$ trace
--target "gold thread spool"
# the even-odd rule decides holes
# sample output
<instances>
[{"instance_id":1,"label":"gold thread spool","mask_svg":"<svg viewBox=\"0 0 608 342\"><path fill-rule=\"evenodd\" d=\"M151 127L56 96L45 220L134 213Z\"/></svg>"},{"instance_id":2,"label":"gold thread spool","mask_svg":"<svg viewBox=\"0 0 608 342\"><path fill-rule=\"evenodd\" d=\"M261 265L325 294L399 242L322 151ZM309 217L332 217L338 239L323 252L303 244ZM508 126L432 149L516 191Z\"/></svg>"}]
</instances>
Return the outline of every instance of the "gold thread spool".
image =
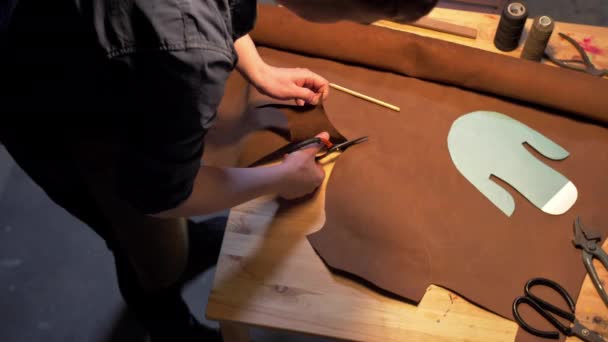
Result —
<instances>
[{"instance_id":1,"label":"gold thread spool","mask_svg":"<svg viewBox=\"0 0 608 342\"><path fill-rule=\"evenodd\" d=\"M548 16L540 16L534 20L530 33L525 43L521 56L524 59L540 62L543 56L549 40L554 29L555 24L552 18Z\"/></svg>"}]
</instances>

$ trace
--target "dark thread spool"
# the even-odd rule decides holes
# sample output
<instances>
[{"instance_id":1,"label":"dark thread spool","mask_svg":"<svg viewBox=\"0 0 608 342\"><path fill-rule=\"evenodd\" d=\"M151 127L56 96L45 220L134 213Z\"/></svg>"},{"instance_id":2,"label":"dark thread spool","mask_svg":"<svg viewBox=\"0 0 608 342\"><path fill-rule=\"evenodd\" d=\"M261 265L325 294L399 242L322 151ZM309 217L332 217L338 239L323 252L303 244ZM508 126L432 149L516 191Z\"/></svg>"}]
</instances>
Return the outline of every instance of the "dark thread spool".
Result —
<instances>
[{"instance_id":1,"label":"dark thread spool","mask_svg":"<svg viewBox=\"0 0 608 342\"><path fill-rule=\"evenodd\" d=\"M494 40L494 45L500 50L508 52L517 48L524 27L528 16L528 11L525 2L518 0L508 2L506 6L503 9Z\"/></svg>"},{"instance_id":2,"label":"dark thread spool","mask_svg":"<svg viewBox=\"0 0 608 342\"><path fill-rule=\"evenodd\" d=\"M553 19L547 16L543 16L536 18L533 24L529 35L524 46L521 56L524 59L540 62L543 56L549 40L554 29L555 24Z\"/></svg>"}]
</instances>

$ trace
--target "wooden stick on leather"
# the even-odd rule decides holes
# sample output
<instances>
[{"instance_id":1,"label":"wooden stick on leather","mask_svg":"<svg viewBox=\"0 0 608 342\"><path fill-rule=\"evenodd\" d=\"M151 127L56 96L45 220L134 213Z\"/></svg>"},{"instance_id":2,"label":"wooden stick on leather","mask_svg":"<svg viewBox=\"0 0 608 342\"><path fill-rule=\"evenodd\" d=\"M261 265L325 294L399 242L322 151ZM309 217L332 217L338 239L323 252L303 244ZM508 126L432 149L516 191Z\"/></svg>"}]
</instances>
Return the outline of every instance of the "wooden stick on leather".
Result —
<instances>
[{"instance_id":1,"label":"wooden stick on leather","mask_svg":"<svg viewBox=\"0 0 608 342\"><path fill-rule=\"evenodd\" d=\"M391 104L382 101L366 95L360 93L341 86L333 83L329 83L329 86L335 89L342 91L351 95L368 101L385 107L396 111L400 111L400 108Z\"/></svg>"}]
</instances>

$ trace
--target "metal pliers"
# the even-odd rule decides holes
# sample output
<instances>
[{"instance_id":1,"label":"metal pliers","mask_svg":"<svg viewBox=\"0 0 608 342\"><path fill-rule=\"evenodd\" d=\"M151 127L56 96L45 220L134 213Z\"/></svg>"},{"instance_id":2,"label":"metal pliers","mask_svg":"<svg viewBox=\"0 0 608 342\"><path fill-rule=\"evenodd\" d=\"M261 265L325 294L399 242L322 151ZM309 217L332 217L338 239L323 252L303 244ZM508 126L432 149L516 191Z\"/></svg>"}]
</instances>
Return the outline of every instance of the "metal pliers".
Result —
<instances>
[{"instance_id":1,"label":"metal pliers","mask_svg":"<svg viewBox=\"0 0 608 342\"><path fill-rule=\"evenodd\" d=\"M589 58L587 54L581 45L575 40L569 36L565 34L560 32L559 36L566 40L575 47L581 56L582 60L570 59L558 59L551 55L545 52L545 57L547 58L557 65L561 67L567 68L572 70L584 72L588 73L594 76L601 77L608 75L608 69L600 69L596 68Z\"/></svg>"},{"instance_id":2,"label":"metal pliers","mask_svg":"<svg viewBox=\"0 0 608 342\"><path fill-rule=\"evenodd\" d=\"M592 262L593 258L597 258L603 265L608 270L608 254L603 250L599 244L601 240L601 236L596 233L585 231L579 217L576 217L574 224L574 238L572 241L575 247L582 249L582 254L584 266L591 277L592 281L604 303L608 306L608 295L604 287Z\"/></svg>"}]
</instances>

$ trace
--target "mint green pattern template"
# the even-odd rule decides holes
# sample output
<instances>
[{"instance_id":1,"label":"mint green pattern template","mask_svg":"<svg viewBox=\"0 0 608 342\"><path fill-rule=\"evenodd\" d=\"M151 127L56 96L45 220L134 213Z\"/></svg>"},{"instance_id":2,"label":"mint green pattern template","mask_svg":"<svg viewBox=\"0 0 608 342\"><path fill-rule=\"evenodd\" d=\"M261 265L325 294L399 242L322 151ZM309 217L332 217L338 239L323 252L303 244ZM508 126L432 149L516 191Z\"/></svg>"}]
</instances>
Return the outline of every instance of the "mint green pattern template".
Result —
<instances>
[{"instance_id":1,"label":"mint green pattern template","mask_svg":"<svg viewBox=\"0 0 608 342\"><path fill-rule=\"evenodd\" d=\"M545 157L555 160L563 160L570 154L563 148L536 131L518 121L498 112L477 111L462 116L455 120L448 135L448 148L453 162L462 175L505 214L510 217L515 209L515 202L510 193L489 178L494 175L513 187L538 208L547 213L556 215L565 213L576 201L577 189L565 176L548 166L529 152L522 144L527 143Z\"/></svg>"}]
</instances>

